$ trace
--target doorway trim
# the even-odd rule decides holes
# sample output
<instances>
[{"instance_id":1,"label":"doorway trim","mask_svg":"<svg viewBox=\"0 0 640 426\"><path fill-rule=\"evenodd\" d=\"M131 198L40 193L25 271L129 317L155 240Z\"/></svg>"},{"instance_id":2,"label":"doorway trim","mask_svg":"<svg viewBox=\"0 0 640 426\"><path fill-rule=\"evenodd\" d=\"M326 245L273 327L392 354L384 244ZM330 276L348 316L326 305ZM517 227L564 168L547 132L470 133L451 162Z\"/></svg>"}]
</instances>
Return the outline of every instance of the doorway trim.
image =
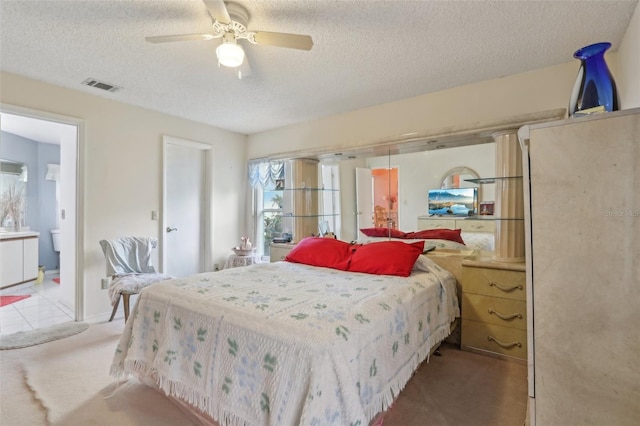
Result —
<instances>
[{"instance_id":1,"label":"doorway trim","mask_svg":"<svg viewBox=\"0 0 640 426\"><path fill-rule=\"evenodd\" d=\"M203 224L204 244L202 263L201 267L206 271L210 271L212 262L211 255L212 251L213 231L212 227L213 221L213 209L211 205L213 186L213 176L212 169L214 162L214 153L213 146L203 143L184 139L177 137L167 135L163 135L163 152L162 156L163 160L162 171L162 208L159 233L159 244L161 264L161 272L166 273L167 260L166 256L167 252L165 248L166 238L166 234L165 230L168 225L166 221L168 174L167 176L168 157L168 145L177 145L197 149L204 151L205 155L204 161L205 163L202 177L204 189L203 209L202 213L204 218Z\"/></svg>"},{"instance_id":2,"label":"doorway trim","mask_svg":"<svg viewBox=\"0 0 640 426\"><path fill-rule=\"evenodd\" d=\"M19 115L30 118L54 122L76 127L75 155L75 176L76 180L75 185L75 246L74 266L75 284L75 321L83 321L85 316L84 301L84 199L84 165L83 158L85 138L85 125L84 120L77 118L4 103L0 103L0 113Z\"/></svg>"}]
</instances>

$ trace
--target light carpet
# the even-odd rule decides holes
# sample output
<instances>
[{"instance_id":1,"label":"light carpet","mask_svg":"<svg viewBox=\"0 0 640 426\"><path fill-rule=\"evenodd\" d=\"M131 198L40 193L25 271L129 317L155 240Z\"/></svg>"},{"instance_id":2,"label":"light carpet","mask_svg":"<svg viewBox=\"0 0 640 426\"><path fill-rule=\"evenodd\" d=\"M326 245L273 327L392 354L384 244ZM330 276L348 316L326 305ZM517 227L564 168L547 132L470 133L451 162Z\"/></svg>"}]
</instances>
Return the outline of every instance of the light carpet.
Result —
<instances>
[{"instance_id":1,"label":"light carpet","mask_svg":"<svg viewBox=\"0 0 640 426\"><path fill-rule=\"evenodd\" d=\"M110 323L92 325L88 332L35 347L2 352L0 360L2 377L0 407L0 424L15 426L58 425L104 425L133 426L152 424L160 426L195 425L193 419L159 392L133 379L118 383L108 374L114 351L123 328L121 320Z\"/></svg>"},{"instance_id":2,"label":"light carpet","mask_svg":"<svg viewBox=\"0 0 640 426\"><path fill-rule=\"evenodd\" d=\"M57 340L83 332L90 327L87 323L79 322L67 322L44 328L26 331L22 331L6 335L0 335L0 350L23 348L41 344Z\"/></svg>"},{"instance_id":3,"label":"light carpet","mask_svg":"<svg viewBox=\"0 0 640 426\"><path fill-rule=\"evenodd\" d=\"M34 347L0 352L1 395L0 402L0 424L13 426L62 425L109 425L128 426L151 425L175 425L186 426L198 424L194 417L186 413L159 392L132 379L118 385L117 393L114 379L108 375L113 353L123 328L122 321L92 325L86 332L61 340ZM402 393L384 420L384 426L439 425L523 425L527 402L526 365L515 363L457 350L452 346L443 346L441 357L432 356L429 364L423 364Z\"/></svg>"}]
</instances>

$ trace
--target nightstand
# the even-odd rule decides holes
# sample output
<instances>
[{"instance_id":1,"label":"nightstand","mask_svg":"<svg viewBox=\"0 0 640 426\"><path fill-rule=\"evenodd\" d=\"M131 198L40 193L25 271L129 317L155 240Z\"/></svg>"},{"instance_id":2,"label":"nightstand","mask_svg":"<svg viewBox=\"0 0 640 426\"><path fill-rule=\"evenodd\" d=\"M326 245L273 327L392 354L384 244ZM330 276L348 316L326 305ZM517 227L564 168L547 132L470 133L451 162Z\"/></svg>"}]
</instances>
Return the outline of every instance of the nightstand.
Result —
<instances>
[{"instance_id":1,"label":"nightstand","mask_svg":"<svg viewBox=\"0 0 640 426\"><path fill-rule=\"evenodd\" d=\"M233 254L229 255L224 265L224 269L228 269L232 268L252 265L257 263L261 263L260 256L254 253L250 255L244 256Z\"/></svg>"},{"instance_id":2,"label":"nightstand","mask_svg":"<svg viewBox=\"0 0 640 426\"><path fill-rule=\"evenodd\" d=\"M527 360L527 321L525 263L496 262L477 256L471 256L462 261L462 292L461 313L462 321L461 348L493 355L510 357L521 360Z\"/></svg>"}]
</instances>

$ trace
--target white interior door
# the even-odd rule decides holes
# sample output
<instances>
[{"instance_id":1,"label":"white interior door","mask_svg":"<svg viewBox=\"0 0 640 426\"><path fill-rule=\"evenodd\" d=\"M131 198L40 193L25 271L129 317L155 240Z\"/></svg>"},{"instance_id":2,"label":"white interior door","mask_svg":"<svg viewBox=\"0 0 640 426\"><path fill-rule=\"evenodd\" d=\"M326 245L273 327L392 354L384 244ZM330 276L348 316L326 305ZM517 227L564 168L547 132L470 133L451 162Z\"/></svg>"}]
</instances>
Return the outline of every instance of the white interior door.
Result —
<instances>
[{"instance_id":1,"label":"white interior door","mask_svg":"<svg viewBox=\"0 0 640 426\"><path fill-rule=\"evenodd\" d=\"M373 216L373 194L371 169L365 168L356 168L356 215L357 229L366 228L374 227Z\"/></svg>"},{"instance_id":2,"label":"white interior door","mask_svg":"<svg viewBox=\"0 0 640 426\"><path fill-rule=\"evenodd\" d=\"M60 278L60 302L77 312L76 308L78 297L76 289L76 257L77 201L76 195L77 191L77 136L78 130L76 126L62 126L60 133L60 160L60 181L58 185L60 194L58 220L61 238L61 247L59 256ZM51 237L45 233L45 237Z\"/></svg>"},{"instance_id":3,"label":"white interior door","mask_svg":"<svg viewBox=\"0 0 640 426\"><path fill-rule=\"evenodd\" d=\"M164 141L164 199L161 241L163 272L178 277L182 277L206 271L208 267L206 260L210 242L209 233L210 224L208 203L209 193L207 178L208 174L208 152L212 146L165 136Z\"/></svg>"}]
</instances>

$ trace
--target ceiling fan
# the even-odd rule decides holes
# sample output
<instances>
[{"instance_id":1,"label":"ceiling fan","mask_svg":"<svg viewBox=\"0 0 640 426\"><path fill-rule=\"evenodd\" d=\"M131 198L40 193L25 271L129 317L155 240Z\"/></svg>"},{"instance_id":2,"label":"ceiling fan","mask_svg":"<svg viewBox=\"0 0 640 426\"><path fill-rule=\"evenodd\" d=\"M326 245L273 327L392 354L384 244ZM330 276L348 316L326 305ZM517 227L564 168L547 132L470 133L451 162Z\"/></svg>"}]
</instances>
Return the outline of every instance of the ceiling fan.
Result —
<instances>
[{"instance_id":1,"label":"ceiling fan","mask_svg":"<svg viewBox=\"0 0 640 426\"><path fill-rule=\"evenodd\" d=\"M312 37L305 35L260 31L247 31L247 24L250 15L247 10L239 4L220 0L203 0L213 20L212 33L198 34L189 34L145 37L146 41L153 43L159 43L181 41L203 40L207 41L215 39L222 38L222 43L217 47L216 52L219 66L223 66L238 69L238 78L251 73L242 45L238 44L238 39L245 39L255 45L266 45L304 50L310 50L313 45Z\"/></svg>"}]
</instances>

